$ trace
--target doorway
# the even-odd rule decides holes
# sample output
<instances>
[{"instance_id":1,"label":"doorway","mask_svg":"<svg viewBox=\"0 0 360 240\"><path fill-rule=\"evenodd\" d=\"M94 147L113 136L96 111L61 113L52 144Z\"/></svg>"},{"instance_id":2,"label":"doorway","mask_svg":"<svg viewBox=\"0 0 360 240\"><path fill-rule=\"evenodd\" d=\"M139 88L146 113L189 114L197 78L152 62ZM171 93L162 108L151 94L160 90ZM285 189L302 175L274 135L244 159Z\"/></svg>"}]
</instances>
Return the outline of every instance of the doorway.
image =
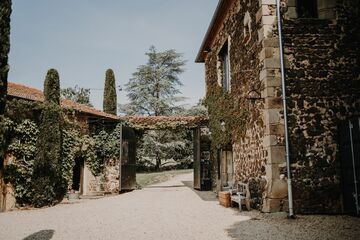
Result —
<instances>
[{"instance_id":1,"label":"doorway","mask_svg":"<svg viewBox=\"0 0 360 240\"><path fill-rule=\"evenodd\" d=\"M220 175L221 187L227 187L233 183L234 177L233 157L233 153L232 150L228 149L224 150L221 150L220 155Z\"/></svg>"},{"instance_id":2,"label":"doorway","mask_svg":"<svg viewBox=\"0 0 360 240\"><path fill-rule=\"evenodd\" d=\"M341 165L342 185L343 203L344 213L351 215L360 216L360 208L359 203L360 199L360 116L343 122L339 128L340 146L340 161Z\"/></svg>"},{"instance_id":3,"label":"doorway","mask_svg":"<svg viewBox=\"0 0 360 240\"><path fill-rule=\"evenodd\" d=\"M83 161L82 159L76 158L75 160L75 164L73 168L72 186L72 190L73 190L80 193L81 191L81 181L82 177Z\"/></svg>"}]
</instances>

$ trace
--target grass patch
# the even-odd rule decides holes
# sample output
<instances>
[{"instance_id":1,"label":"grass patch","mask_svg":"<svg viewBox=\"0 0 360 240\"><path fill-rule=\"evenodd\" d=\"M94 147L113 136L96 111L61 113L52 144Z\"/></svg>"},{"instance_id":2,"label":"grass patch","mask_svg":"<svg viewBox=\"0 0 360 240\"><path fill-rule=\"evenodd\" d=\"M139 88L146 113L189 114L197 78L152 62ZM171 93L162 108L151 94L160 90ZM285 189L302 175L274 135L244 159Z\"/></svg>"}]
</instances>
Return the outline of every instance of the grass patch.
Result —
<instances>
[{"instance_id":1,"label":"grass patch","mask_svg":"<svg viewBox=\"0 0 360 240\"><path fill-rule=\"evenodd\" d=\"M172 178L177 175L183 174L190 173L194 170L190 169L187 169L185 170L175 170L158 172L150 173L137 173L136 176L137 183L142 187L144 187L155 184L159 183L164 182L171 179Z\"/></svg>"}]
</instances>

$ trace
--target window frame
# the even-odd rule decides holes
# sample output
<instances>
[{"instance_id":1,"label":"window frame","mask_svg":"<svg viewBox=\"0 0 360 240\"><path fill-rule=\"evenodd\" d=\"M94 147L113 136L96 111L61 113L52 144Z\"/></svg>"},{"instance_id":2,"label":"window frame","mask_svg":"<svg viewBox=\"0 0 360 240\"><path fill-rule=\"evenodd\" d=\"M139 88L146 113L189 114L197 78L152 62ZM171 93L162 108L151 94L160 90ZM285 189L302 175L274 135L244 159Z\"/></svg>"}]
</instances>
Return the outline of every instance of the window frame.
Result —
<instances>
[{"instance_id":1,"label":"window frame","mask_svg":"<svg viewBox=\"0 0 360 240\"><path fill-rule=\"evenodd\" d=\"M231 90L231 71L230 52L230 42L228 38L222 46L218 54L218 58L220 63L219 68L221 72L220 76L221 78L219 82L224 92L230 92Z\"/></svg>"},{"instance_id":2,"label":"window frame","mask_svg":"<svg viewBox=\"0 0 360 240\"><path fill-rule=\"evenodd\" d=\"M319 19L319 10L318 1L316 0L296 0L296 10L297 18L304 19ZM311 1L313 4L312 8L313 8L310 12L310 16L307 16L302 13L300 8L301 6L305 6L304 2L306 1ZM301 13L303 14L300 14Z\"/></svg>"}]
</instances>

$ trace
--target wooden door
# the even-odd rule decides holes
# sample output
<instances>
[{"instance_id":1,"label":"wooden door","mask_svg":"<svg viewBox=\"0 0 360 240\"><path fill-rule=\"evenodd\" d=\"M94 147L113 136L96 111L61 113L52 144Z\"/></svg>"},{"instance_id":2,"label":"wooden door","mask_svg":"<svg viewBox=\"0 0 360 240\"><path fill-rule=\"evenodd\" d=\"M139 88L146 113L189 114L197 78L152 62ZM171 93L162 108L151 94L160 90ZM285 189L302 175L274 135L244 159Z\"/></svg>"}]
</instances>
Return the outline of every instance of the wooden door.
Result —
<instances>
[{"instance_id":1,"label":"wooden door","mask_svg":"<svg viewBox=\"0 0 360 240\"><path fill-rule=\"evenodd\" d=\"M194 176L194 180L193 184L194 189L200 190L201 188L201 151L200 142L201 132L199 127L193 130L193 140L194 146L193 144L194 160L193 164Z\"/></svg>"},{"instance_id":2,"label":"wooden door","mask_svg":"<svg viewBox=\"0 0 360 240\"><path fill-rule=\"evenodd\" d=\"M221 153L220 164L221 182L221 186L228 186L228 183L232 181L233 179L233 160L232 151L228 150L222 150Z\"/></svg>"},{"instance_id":3,"label":"wooden door","mask_svg":"<svg viewBox=\"0 0 360 240\"><path fill-rule=\"evenodd\" d=\"M120 178L120 191L127 191L134 190L136 186L136 137L135 133L133 129L128 127L122 127L121 147L122 145L120 156L120 175L119 180Z\"/></svg>"}]
</instances>

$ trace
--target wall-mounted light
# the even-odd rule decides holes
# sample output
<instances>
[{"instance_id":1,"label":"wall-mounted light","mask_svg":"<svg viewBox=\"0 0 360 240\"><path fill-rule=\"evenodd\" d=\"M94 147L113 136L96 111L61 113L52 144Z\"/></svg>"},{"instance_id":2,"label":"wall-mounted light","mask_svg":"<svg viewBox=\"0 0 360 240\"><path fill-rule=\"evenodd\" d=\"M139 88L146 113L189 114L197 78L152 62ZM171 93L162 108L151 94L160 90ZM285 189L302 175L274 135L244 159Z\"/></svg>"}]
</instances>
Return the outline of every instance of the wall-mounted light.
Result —
<instances>
[{"instance_id":1,"label":"wall-mounted light","mask_svg":"<svg viewBox=\"0 0 360 240\"><path fill-rule=\"evenodd\" d=\"M220 120L220 128L222 132L225 132L226 130L226 125L224 120Z\"/></svg>"},{"instance_id":2,"label":"wall-mounted light","mask_svg":"<svg viewBox=\"0 0 360 240\"><path fill-rule=\"evenodd\" d=\"M249 101L250 101L251 105L255 105L258 100L262 99L261 96L261 94L255 90L250 90L246 97Z\"/></svg>"}]
</instances>

